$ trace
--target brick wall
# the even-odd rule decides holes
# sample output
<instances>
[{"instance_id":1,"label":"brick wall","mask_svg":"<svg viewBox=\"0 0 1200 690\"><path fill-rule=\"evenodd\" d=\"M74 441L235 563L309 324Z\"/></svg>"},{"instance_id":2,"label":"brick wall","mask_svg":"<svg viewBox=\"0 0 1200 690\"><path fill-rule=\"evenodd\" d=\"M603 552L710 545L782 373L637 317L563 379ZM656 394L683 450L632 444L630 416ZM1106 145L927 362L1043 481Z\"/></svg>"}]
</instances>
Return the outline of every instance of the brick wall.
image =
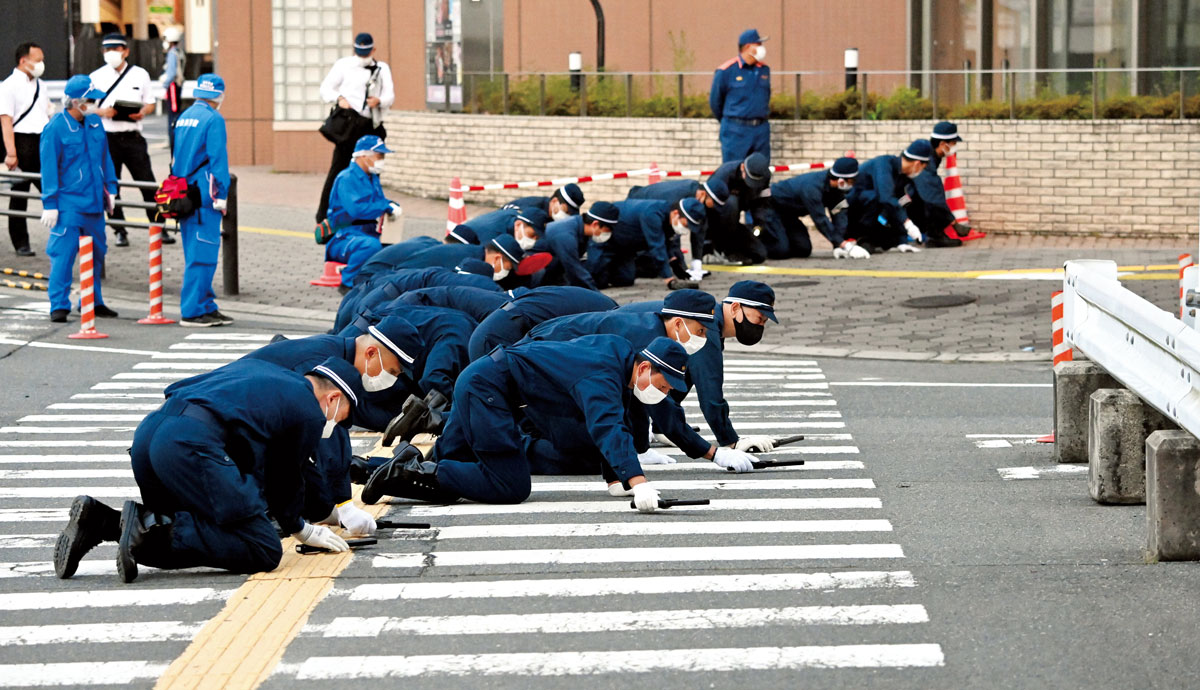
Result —
<instances>
[{"instance_id":1,"label":"brick wall","mask_svg":"<svg viewBox=\"0 0 1200 690\"><path fill-rule=\"evenodd\" d=\"M1119 237L1175 236L1195 238L1200 189L1200 125L1170 120L1112 121L995 121L959 122L964 141L958 152L968 211L975 226L1000 234L1068 234ZM389 186L415 195L445 198L450 177L458 175L465 184L524 181L644 168L654 161L664 170L714 168L720 161L716 122L704 120L492 116L394 112L387 117L388 143L395 151L383 180ZM774 163L797 164L830 159L853 149L861 161L875 155L897 152L915 137L928 135L931 121L775 121L772 125ZM622 199L632 184L645 184L643 178L583 184L588 201ZM526 194L550 193L543 189L467 194L468 203L498 203Z\"/></svg>"}]
</instances>

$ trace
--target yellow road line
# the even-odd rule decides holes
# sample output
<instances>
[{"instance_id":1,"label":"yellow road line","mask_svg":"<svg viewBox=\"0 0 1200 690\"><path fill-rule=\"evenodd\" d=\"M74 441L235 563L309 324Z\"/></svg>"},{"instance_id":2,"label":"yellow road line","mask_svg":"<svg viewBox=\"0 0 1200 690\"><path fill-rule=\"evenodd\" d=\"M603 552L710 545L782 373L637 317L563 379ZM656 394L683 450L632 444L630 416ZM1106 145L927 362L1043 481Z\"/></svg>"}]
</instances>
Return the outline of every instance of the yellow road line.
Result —
<instances>
[{"instance_id":1,"label":"yellow road line","mask_svg":"<svg viewBox=\"0 0 1200 690\"><path fill-rule=\"evenodd\" d=\"M353 559L353 553L337 554L301 555L295 552L296 539L283 539L284 558L274 571L252 575L231 595L223 609L203 627L183 653L170 666L157 682L156 689L189 690L200 688L233 688L250 690L257 687L271 675L290 643L302 629L312 612L331 590L335 579ZM388 510L387 503L362 507L378 519ZM390 450L377 445L370 454L391 455ZM356 487L354 498L358 499L361 487Z\"/></svg>"},{"instance_id":2,"label":"yellow road line","mask_svg":"<svg viewBox=\"0 0 1200 690\"><path fill-rule=\"evenodd\" d=\"M255 234L260 234L291 237L304 238L312 240L314 236L312 232L304 232L279 229L244 226L239 226L239 232L247 232Z\"/></svg>"}]
</instances>

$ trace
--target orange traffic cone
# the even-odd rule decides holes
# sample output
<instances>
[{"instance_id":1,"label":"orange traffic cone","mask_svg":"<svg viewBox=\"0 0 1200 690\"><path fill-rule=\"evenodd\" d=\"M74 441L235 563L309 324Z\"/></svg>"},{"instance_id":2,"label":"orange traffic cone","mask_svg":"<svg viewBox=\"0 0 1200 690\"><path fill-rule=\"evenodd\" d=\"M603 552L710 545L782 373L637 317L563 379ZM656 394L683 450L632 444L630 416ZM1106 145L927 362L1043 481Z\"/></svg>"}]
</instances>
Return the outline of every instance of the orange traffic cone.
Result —
<instances>
[{"instance_id":1,"label":"orange traffic cone","mask_svg":"<svg viewBox=\"0 0 1200 690\"><path fill-rule=\"evenodd\" d=\"M341 272L346 264L332 261L326 261L324 265L324 273L318 278L310 281L310 285L325 287L338 287L341 283Z\"/></svg>"}]
</instances>

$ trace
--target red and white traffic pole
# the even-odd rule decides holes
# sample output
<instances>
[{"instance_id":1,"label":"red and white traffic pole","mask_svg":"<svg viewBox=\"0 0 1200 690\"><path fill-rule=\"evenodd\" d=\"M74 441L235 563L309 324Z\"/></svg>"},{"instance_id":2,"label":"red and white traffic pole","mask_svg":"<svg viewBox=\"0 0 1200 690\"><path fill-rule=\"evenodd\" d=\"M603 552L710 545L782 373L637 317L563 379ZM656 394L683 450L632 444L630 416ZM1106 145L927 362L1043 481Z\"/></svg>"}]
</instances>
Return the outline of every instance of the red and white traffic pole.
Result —
<instances>
[{"instance_id":1,"label":"red and white traffic pole","mask_svg":"<svg viewBox=\"0 0 1200 690\"><path fill-rule=\"evenodd\" d=\"M93 238L81 231L79 240L80 244L79 248L81 303L81 323L79 332L67 336L72 339L94 339L107 338L108 335L98 332L95 327Z\"/></svg>"},{"instance_id":2,"label":"red and white traffic pole","mask_svg":"<svg viewBox=\"0 0 1200 690\"><path fill-rule=\"evenodd\" d=\"M153 224L149 229L149 316L138 320L139 324L155 325L176 323L175 321L163 316L162 240L163 227Z\"/></svg>"}]
</instances>

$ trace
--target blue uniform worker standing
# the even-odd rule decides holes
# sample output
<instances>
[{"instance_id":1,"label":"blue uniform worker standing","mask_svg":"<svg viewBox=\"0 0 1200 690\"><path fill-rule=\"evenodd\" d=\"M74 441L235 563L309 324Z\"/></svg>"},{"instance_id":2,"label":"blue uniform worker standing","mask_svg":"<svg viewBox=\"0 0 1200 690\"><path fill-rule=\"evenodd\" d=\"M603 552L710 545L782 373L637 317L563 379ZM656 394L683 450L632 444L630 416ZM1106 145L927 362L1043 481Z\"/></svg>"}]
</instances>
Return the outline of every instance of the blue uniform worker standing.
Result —
<instances>
[{"instance_id":1,"label":"blue uniform worker standing","mask_svg":"<svg viewBox=\"0 0 1200 690\"><path fill-rule=\"evenodd\" d=\"M51 322L65 322L71 308L69 296L80 235L87 235L93 238L93 276L95 315L99 317L114 317L118 314L103 304L101 278L107 248L104 227L104 212L111 209L111 196L117 193L117 181L101 120L98 116L85 114L87 102L102 97L104 93L94 90L88 76L76 75L66 83L64 95L64 110L52 119L41 134L39 150L43 212L39 221L50 230L46 251L52 261L48 289Z\"/></svg>"},{"instance_id":2,"label":"blue uniform worker standing","mask_svg":"<svg viewBox=\"0 0 1200 690\"><path fill-rule=\"evenodd\" d=\"M764 435L739 435L729 417L729 407L723 395L723 353L725 338L734 337L743 345L752 346L761 341L767 320L778 322L774 312L775 294L770 286L756 281L739 281L732 286L719 309L715 310L713 325L706 330L707 344L689 357L688 388L695 387L700 409L715 437L717 446L734 449L740 453L728 454L718 449L721 454L717 464L723 467L732 467L739 472L753 470L752 458L742 453L771 451L774 447L774 438ZM665 305L662 300L635 303L622 306L618 311L660 313ZM643 464L667 464L675 462L673 458L649 448L641 457ZM681 401L686 394L672 394L676 401ZM671 413L682 414L682 408L670 408ZM675 424L686 424L686 420L678 419ZM659 406L666 412L668 406Z\"/></svg>"},{"instance_id":3,"label":"blue uniform worker standing","mask_svg":"<svg viewBox=\"0 0 1200 690\"><path fill-rule=\"evenodd\" d=\"M568 183L554 192L550 197L536 196L520 197L504 205L503 208L531 209L537 209L547 214L548 218L553 221L560 221L565 220L571 216L578 216L585 201L584 194L578 184Z\"/></svg>"},{"instance_id":4,"label":"blue uniform worker standing","mask_svg":"<svg viewBox=\"0 0 1200 690\"><path fill-rule=\"evenodd\" d=\"M199 188L200 202L196 210L180 222L185 262L181 291L181 327L208 327L226 325L234 321L218 311L212 286L219 254L222 218L225 214L230 183L226 142L226 128L224 118L218 112L225 97L224 79L214 74L204 74L199 77L193 93L197 101L176 120L174 159L171 172Z\"/></svg>"},{"instance_id":5,"label":"blue uniform worker standing","mask_svg":"<svg viewBox=\"0 0 1200 690\"><path fill-rule=\"evenodd\" d=\"M547 226L542 241L534 248L549 252L553 258L540 277L540 285L560 284L594 290L598 289L590 271L583 261L591 241L596 247L595 251L600 251L602 245L611 239L613 229L618 222L619 212L616 206L608 202L596 201L585 213L552 223Z\"/></svg>"},{"instance_id":6,"label":"blue uniform worker standing","mask_svg":"<svg viewBox=\"0 0 1200 690\"><path fill-rule=\"evenodd\" d=\"M902 252L916 252L921 250L913 244L921 240L920 230L908 217L901 199L910 180L917 178L928 163L932 150L927 140L915 140L899 156L887 155L875 157L862 164L854 185L847 197L849 203L847 237L856 241L858 245L872 253L878 253L895 247Z\"/></svg>"},{"instance_id":7,"label":"blue uniform worker standing","mask_svg":"<svg viewBox=\"0 0 1200 690\"><path fill-rule=\"evenodd\" d=\"M859 169L858 163L854 158L844 157L836 160L830 170L806 173L771 185L770 210L763 214L763 232L761 238L770 259L805 258L812 254L812 246L807 227L800 219L807 216L820 233L832 243L835 258L869 258L869 253L845 237L847 224L847 208L846 193L852 188Z\"/></svg>"},{"instance_id":8,"label":"blue uniform worker standing","mask_svg":"<svg viewBox=\"0 0 1200 690\"><path fill-rule=\"evenodd\" d=\"M616 302L599 292L574 286L543 286L534 289L501 306L478 325L472 334L469 345L469 356L472 361L484 356L497 346L508 346L517 342L536 326L551 319L581 313L608 311L617 308Z\"/></svg>"},{"instance_id":9,"label":"blue uniform worker standing","mask_svg":"<svg viewBox=\"0 0 1200 690\"><path fill-rule=\"evenodd\" d=\"M655 406L666 398L667 390L682 388L687 356L680 344L661 337L639 351L619 336L593 335L571 342L533 343L498 349L471 364L456 383L456 405L427 462L413 447L407 462L396 459L375 471L363 489L363 501L375 501L386 495L441 502L462 498L487 503L511 504L525 501L531 493L531 462L528 438L520 429L530 427L533 438L575 438L569 457L586 468L601 468L613 495L632 495L638 511L652 512L658 508L659 493L644 477L634 445L634 433L627 421L630 405ZM628 493L618 481L630 486Z\"/></svg>"},{"instance_id":10,"label":"blue uniform worker standing","mask_svg":"<svg viewBox=\"0 0 1200 690\"><path fill-rule=\"evenodd\" d=\"M711 110L720 123L719 135L723 162L740 161L752 153L760 153L770 161L770 127L769 123L771 90L770 69L764 62L767 50L762 45L766 38L760 37L756 29L748 29L738 37L739 55L723 64L715 71L709 99Z\"/></svg>"},{"instance_id":11,"label":"blue uniform worker standing","mask_svg":"<svg viewBox=\"0 0 1200 690\"><path fill-rule=\"evenodd\" d=\"M340 331L362 312L378 305L392 301L409 291L439 286L466 286L500 293L500 288L493 279L492 266L481 261L468 259L454 269L439 267L420 269L402 269L379 277L368 285L359 285L344 297L336 315L333 332Z\"/></svg>"},{"instance_id":12,"label":"blue uniform worker standing","mask_svg":"<svg viewBox=\"0 0 1200 690\"><path fill-rule=\"evenodd\" d=\"M126 501L120 513L84 495L76 498L71 510L72 517L55 547L56 574L64 578L73 574L83 554L102 541L118 541L117 571L124 583L136 579L139 565L168 569L208 566L245 574L273 570L282 558L281 540L272 521L304 543L337 551L349 550L344 540L325 527L310 524L301 518L304 490L302 470L320 439L349 417L357 401L350 382L358 375L351 365L333 358L303 375L264 361L242 360L171 385L165 390L166 402L137 426L130 451L134 476L143 502Z\"/></svg>"},{"instance_id":13,"label":"blue uniform worker standing","mask_svg":"<svg viewBox=\"0 0 1200 690\"><path fill-rule=\"evenodd\" d=\"M628 200L615 203L618 213L618 221L612 232L612 239L602 244L594 244L589 248L588 269L598 288L631 286L639 274L656 277L663 280L671 290L695 286L678 275L686 276L686 267L679 249L678 237L691 232L702 232L706 221L704 205L690 197L673 205L668 202L652 200Z\"/></svg>"},{"instance_id":14,"label":"blue uniform worker standing","mask_svg":"<svg viewBox=\"0 0 1200 690\"><path fill-rule=\"evenodd\" d=\"M346 264L341 273L341 291L345 292L350 290L360 269L371 257L382 249L380 237L380 220L385 213L395 215L400 207L384 195L380 179L386 154L391 152L377 135L365 135L356 142L350 165L336 176L330 195L326 219L332 228L336 229L335 235L325 244L325 259Z\"/></svg>"},{"instance_id":15,"label":"blue uniform worker standing","mask_svg":"<svg viewBox=\"0 0 1200 690\"><path fill-rule=\"evenodd\" d=\"M955 217L947 203L944 183L938 172L941 160L952 152L962 140L954 123L943 121L934 126L929 142L932 152L929 163L917 178L912 181L907 191L910 202L906 207L907 214L922 232L926 247L935 248L957 247L962 245Z\"/></svg>"}]
</instances>

